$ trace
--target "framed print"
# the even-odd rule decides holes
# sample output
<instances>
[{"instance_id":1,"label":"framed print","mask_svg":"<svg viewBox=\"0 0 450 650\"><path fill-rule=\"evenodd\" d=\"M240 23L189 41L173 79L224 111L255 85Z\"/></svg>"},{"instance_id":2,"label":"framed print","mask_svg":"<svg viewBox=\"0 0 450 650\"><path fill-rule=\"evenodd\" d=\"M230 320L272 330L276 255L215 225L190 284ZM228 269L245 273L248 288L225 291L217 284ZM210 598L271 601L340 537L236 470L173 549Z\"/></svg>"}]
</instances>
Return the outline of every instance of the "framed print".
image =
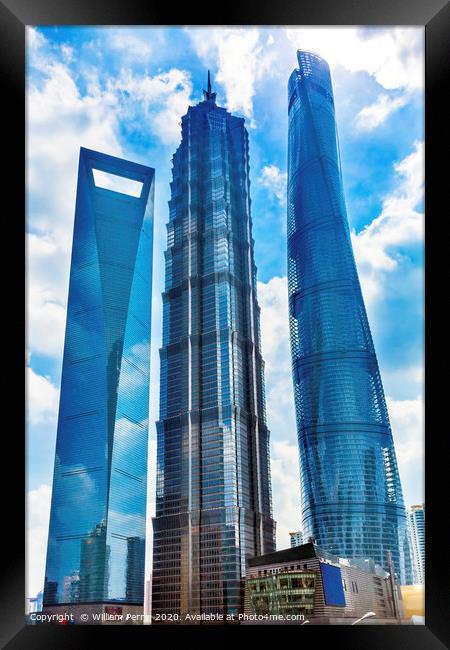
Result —
<instances>
[{"instance_id":1,"label":"framed print","mask_svg":"<svg viewBox=\"0 0 450 650\"><path fill-rule=\"evenodd\" d=\"M434 420L442 404L436 379L440 317L430 316L441 302L438 215L442 214L445 166L437 163L444 118L444 70L448 55L448 8L443 2L358 4L241 7L197 14L187 8L171 15L156 5L20 3L2 2L2 61L9 115L11 192L25 153L25 272L26 422L23 446L16 435L14 458L25 458L25 545L14 535L3 582L4 648L88 647L113 635L139 635L139 641L227 643L305 634L310 644L329 636L343 647L444 647L448 639L439 501L445 475L441 428ZM22 476L15 470L8 486L11 512L21 512Z\"/></svg>"}]
</instances>

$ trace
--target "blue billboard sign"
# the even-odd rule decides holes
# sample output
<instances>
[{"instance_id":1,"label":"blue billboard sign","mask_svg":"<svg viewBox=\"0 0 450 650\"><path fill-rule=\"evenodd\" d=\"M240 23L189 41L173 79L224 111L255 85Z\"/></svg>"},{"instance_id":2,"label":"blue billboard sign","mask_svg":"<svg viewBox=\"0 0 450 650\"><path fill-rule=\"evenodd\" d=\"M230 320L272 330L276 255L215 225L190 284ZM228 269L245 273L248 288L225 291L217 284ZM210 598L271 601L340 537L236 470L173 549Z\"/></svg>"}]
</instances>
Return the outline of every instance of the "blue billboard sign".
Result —
<instances>
[{"instance_id":1,"label":"blue billboard sign","mask_svg":"<svg viewBox=\"0 0 450 650\"><path fill-rule=\"evenodd\" d=\"M335 566L328 564L320 563L320 567L325 601L325 605L344 606L346 605L343 587L341 571L340 567Z\"/></svg>"}]
</instances>

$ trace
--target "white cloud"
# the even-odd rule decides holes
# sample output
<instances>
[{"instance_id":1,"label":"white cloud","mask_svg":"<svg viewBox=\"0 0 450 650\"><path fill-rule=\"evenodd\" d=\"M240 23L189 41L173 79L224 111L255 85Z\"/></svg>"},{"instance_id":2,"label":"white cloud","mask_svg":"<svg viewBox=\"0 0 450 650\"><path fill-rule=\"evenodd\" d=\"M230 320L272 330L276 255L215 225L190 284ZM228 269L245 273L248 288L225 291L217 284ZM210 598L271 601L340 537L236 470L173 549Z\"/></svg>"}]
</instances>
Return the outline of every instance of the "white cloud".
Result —
<instances>
[{"instance_id":1,"label":"white cloud","mask_svg":"<svg viewBox=\"0 0 450 650\"><path fill-rule=\"evenodd\" d=\"M180 130L178 122L190 101L191 84L188 74L173 69L148 80L122 72L116 85L111 82L102 88L97 71L85 67L82 72L86 85L86 94L82 95L75 84L75 78L68 66L56 60L54 52L42 34L32 28L27 28L27 44L29 61L40 75L28 75L27 94L27 219L29 232L27 236L27 277L28 363L32 352L62 360L67 298L79 152L80 146L127 158L118 136L120 121L129 118L128 123L138 120L137 129L155 128L161 139L179 140ZM55 422L58 405L58 391L48 378L39 375L28 367L28 408L31 425ZM43 526L32 525L28 536L29 578L28 595L33 595L42 588L48 528L48 514ZM156 266L154 270L153 317L153 340L161 328L161 305L159 280ZM151 384L152 413L156 413L159 378L158 374ZM152 440L151 449L150 482L154 481L155 444ZM122 98L129 79L135 84L129 89L137 92L137 97ZM159 365L158 348L152 345L153 364L157 372ZM165 232L164 219L155 222L155 244L159 228ZM144 103L149 120L136 116ZM34 500L45 492L43 487ZM149 493L154 501L154 487Z\"/></svg>"},{"instance_id":2,"label":"white cloud","mask_svg":"<svg viewBox=\"0 0 450 650\"><path fill-rule=\"evenodd\" d=\"M150 43L148 39L141 38L123 29L109 33L108 43L109 47L114 50L117 50L133 61L148 60L151 54L152 50Z\"/></svg>"},{"instance_id":3,"label":"white cloud","mask_svg":"<svg viewBox=\"0 0 450 650\"><path fill-rule=\"evenodd\" d=\"M121 102L121 119L136 119L136 115L142 111L152 130L159 138L164 145L175 145L179 143L181 135L180 122L188 107L194 101L191 99L192 85L190 73L176 68L172 68L168 71L160 73L154 76L146 75L135 75L128 69L124 69L116 80L110 80L109 89L114 96L124 92L133 99Z\"/></svg>"},{"instance_id":4,"label":"white cloud","mask_svg":"<svg viewBox=\"0 0 450 650\"><path fill-rule=\"evenodd\" d=\"M402 399L406 396L423 394L424 380L424 365L423 361L419 365L415 364L381 368L381 372L386 393L390 394L394 389L397 399Z\"/></svg>"},{"instance_id":5,"label":"white cloud","mask_svg":"<svg viewBox=\"0 0 450 650\"><path fill-rule=\"evenodd\" d=\"M29 55L35 55L40 48L46 45L47 42L43 34L33 27L27 27L26 34L26 43Z\"/></svg>"},{"instance_id":6,"label":"white cloud","mask_svg":"<svg viewBox=\"0 0 450 650\"><path fill-rule=\"evenodd\" d=\"M274 277L267 283L258 282L257 288L259 304L261 308L261 339L262 353L265 364L266 400L268 423L272 439L292 441L296 440L296 431L291 364L288 305L287 277Z\"/></svg>"},{"instance_id":7,"label":"white cloud","mask_svg":"<svg viewBox=\"0 0 450 650\"><path fill-rule=\"evenodd\" d=\"M405 94L399 97L391 97L385 94L380 94L374 104L365 107L356 115L356 125L360 130L371 131L385 121L388 116L393 112L407 103L407 95Z\"/></svg>"},{"instance_id":8,"label":"white cloud","mask_svg":"<svg viewBox=\"0 0 450 650\"><path fill-rule=\"evenodd\" d=\"M116 107L117 99L110 93L104 92L91 80L89 95L81 96L68 68L63 64L49 61L44 57L41 67L46 79L40 87L30 82L27 91L27 175L28 197L31 202L31 224L36 230L48 233L48 229L57 229L58 240L62 237L66 247L71 238L71 229L67 227L73 217L79 150L80 146L96 149L115 155L122 155L122 148L116 136L118 128ZM35 207L45 200L45 209Z\"/></svg>"},{"instance_id":9,"label":"white cloud","mask_svg":"<svg viewBox=\"0 0 450 650\"><path fill-rule=\"evenodd\" d=\"M28 183L30 188L28 217L31 230L29 263L30 349L59 358L62 352L79 145L118 155L124 155L118 136L120 119L153 131L164 144L178 144L180 135L179 119L191 101L192 87L189 73L175 69L152 76L137 75L124 68L117 79L101 88L96 71L83 70L88 94L80 95L68 66L56 63L46 54L38 54L46 44L45 37L28 27L30 51L45 80L38 86L30 85L28 93ZM278 522L278 538L281 549L289 545L288 532L300 526L300 495L288 325L286 278L273 278L267 283L257 283L261 306L263 355L266 361L266 382L269 425L272 432L272 455L274 514ZM364 40L359 32L348 41L348 29L334 29L309 34L316 45L330 49L321 51L334 68L339 62L350 71L366 70L386 91L420 89L422 85L422 29L392 36L372 36L370 47L363 45L355 50L351 45ZM229 109L252 117L254 97L263 78L279 74L278 63L273 59L275 48L263 49L258 29L206 29L192 30L196 50L204 62L219 61L216 81L223 85ZM378 296L381 273L399 265L400 260L391 247L421 236L412 202L416 196L422 197L421 149L397 165L400 185L385 202L380 220L370 231L353 234L355 248L360 247L358 264L365 265L365 283L372 281ZM152 375L151 391L152 413L157 414L159 376L156 370ZM153 318L160 328L160 298L154 287ZM155 474L155 443L151 440L149 479L153 483ZM40 404L53 404L55 394L38 380L44 394L54 397ZM152 345L152 367L159 368L158 349ZM411 221L404 230L394 222L410 215ZM154 511L154 487L149 485L149 508ZM279 39L270 35L263 45L279 44ZM394 407L391 417L396 438L398 429ZM51 417L51 407L47 406L39 417ZM381 45L391 48L387 57L385 51L374 53ZM286 65L292 69L296 61L286 58ZM68 63L71 55L67 51L63 60ZM333 41L332 32L342 34ZM152 523L149 516L147 523L150 532ZM31 594L41 589L34 586Z\"/></svg>"},{"instance_id":10,"label":"white cloud","mask_svg":"<svg viewBox=\"0 0 450 650\"><path fill-rule=\"evenodd\" d=\"M258 298L261 309L261 339L263 355L266 366L266 373L268 377L273 374L290 372L290 355L287 277L274 277L267 283L258 282L257 287Z\"/></svg>"},{"instance_id":11,"label":"white cloud","mask_svg":"<svg viewBox=\"0 0 450 650\"><path fill-rule=\"evenodd\" d=\"M273 163L262 168L259 180L262 186L266 187L279 201L283 206L286 202L287 184L287 173L282 171Z\"/></svg>"},{"instance_id":12,"label":"white cloud","mask_svg":"<svg viewBox=\"0 0 450 650\"><path fill-rule=\"evenodd\" d=\"M397 454L400 462L406 462L423 454L423 440L422 440L424 421L424 409L423 398L420 396L413 400L394 400L387 395L386 399L392 427L398 449Z\"/></svg>"},{"instance_id":13,"label":"white cloud","mask_svg":"<svg viewBox=\"0 0 450 650\"><path fill-rule=\"evenodd\" d=\"M27 28L28 61L41 73L36 83L30 76L27 89L27 169L28 273L27 277L28 345L31 351L60 359L62 355L76 190L79 150L81 146L126 158L118 136L120 119L136 120L136 110L143 111L148 119L139 118L143 124L149 124L164 143L173 143L179 140L180 132L179 120L189 103L192 87L189 74L175 69L153 76L135 76L124 70L115 81L110 80L103 89L94 70L85 70L83 74L87 83L87 95L80 94L69 67L56 59L43 35L33 28ZM124 101L123 95L128 90L130 97Z\"/></svg>"},{"instance_id":14,"label":"white cloud","mask_svg":"<svg viewBox=\"0 0 450 650\"><path fill-rule=\"evenodd\" d=\"M301 528L300 490L293 390L292 385L290 346L288 323L288 305L287 278L274 276L268 283L258 283L258 297L261 308L261 329L262 351L266 364L266 393L268 424L271 431L271 457L274 515L277 522L277 543L280 548L288 547L289 541L288 532ZM423 401L421 397L411 400L394 400L388 396L387 400L405 499L407 503L423 499ZM392 386L407 379L413 388L420 388L423 378L423 369L419 367L398 370L391 379ZM412 178L412 159L399 167L408 171L407 177Z\"/></svg>"},{"instance_id":15,"label":"white cloud","mask_svg":"<svg viewBox=\"0 0 450 650\"><path fill-rule=\"evenodd\" d=\"M268 424L271 434L271 470L274 518L277 522L277 547L282 548L289 546L289 532L300 529L301 522L299 469L290 352L287 281L286 277L274 277L267 283L258 282L258 298L261 309L261 336L262 352L265 362L266 400Z\"/></svg>"},{"instance_id":16,"label":"white cloud","mask_svg":"<svg viewBox=\"0 0 450 650\"><path fill-rule=\"evenodd\" d=\"M34 352L58 358L62 356L66 315L65 309L70 258L70 251L63 241L56 239L57 235L53 233L48 235L27 234L27 257L28 261L27 278L27 343L30 349ZM54 230L59 230L58 224Z\"/></svg>"},{"instance_id":17,"label":"white cloud","mask_svg":"<svg viewBox=\"0 0 450 650\"><path fill-rule=\"evenodd\" d=\"M285 441L272 441L271 448L271 464L272 484L277 486L273 493L273 516L277 523L277 548L282 549L290 546L289 532L301 530L300 482L298 448L296 444Z\"/></svg>"},{"instance_id":18,"label":"white cloud","mask_svg":"<svg viewBox=\"0 0 450 650\"><path fill-rule=\"evenodd\" d=\"M341 66L352 72L366 72L376 80L385 90L401 89L422 89L424 84L424 27L368 28L362 29L358 27L331 27L317 28L288 28L286 32L288 38L297 48L313 50L326 59L331 69Z\"/></svg>"},{"instance_id":19,"label":"white cloud","mask_svg":"<svg viewBox=\"0 0 450 650\"><path fill-rule=\"evenodd\" d=\"M250 118L250 125L254 127L253 114L253 101L258 83L268 71L275 56L275 51L272 47L274 40L269 38L264 45L260 39L260 32L256 27L250 28L237 28L189 29L189 34L199 57L208 68L213 60L218 62L218 69L215 79L224 89L226 97L226 107L231 112L241 112Z\"/></svg>"},{"instance_id":20,"label":"white cloud","mask_svg":"<svg viewBox=\"0 0 450 650\"><path fill-rule=\"evenodd\" d=\"M27 519L26 552L26 593L28 597L34 596L43 589L44 583L45 567L50 510L51 496L51 489L49 485L43 484L38 488L31 490L27 493L26 511Z\"/></svg>"},{"instance_id":21,"label":"white cloud","mask_svg":"<svg viewBox=\"0 0 450 650\"><path fill-rule=\"evenodd\" d=\"M368 107L361 117L362 124L379 124L408 100L410 93L424 90L424 30L420 27L374 28L344 27L293 27L283 30L271 29L267 35L267 28L219 28L210 29L195 28L188 31L198 55L207 69L213 61L217 61L216 82L222 85L225 92L227 109L240 112L250 118L250 126L255 126L254 113L254 98L259 85L277 79L277 88L279 79L286 79L295 65L295 49L302 48L315 51L326 59L332 71L339 66L350 72L365 72L377 82L387 92L388 100L380 100L381 106ZM396 91L397 97L389 97L389 91Z\"/></svg>"},{"instance_id":22,"label":"white cloud","mask_svg":"<svg viewBox=\"0 0 450 650\"><path fill-rule=\"evenodd\" d=\"M396 453L406 505L423 502L424 498L424 408L423 398L419 396L413 400L394 400L388 396L386 398L395 444Z\"/></svg>"},{"instance_id":23,"label":"white cloud","mask_svg":"<svg viewBox=\"0 0 450 650\"><path fill-rule=\"evenodd\" d=\"M44 75L40 85L28 82L27 92L27 218L29 233L27 237L28 255L27 295L28 317L28 344L31 351L58 358L62 356L69 269L79 152L80 145L115 155L122 155L122 149L117 138L116 100L111 94L102 92L92 81L89 95L81 96L67 66L59 62L46 51L46 39L32 28L27 28L28 60Z\"/></svg>"},{"instance_id":24,"label":"white cloud","mask_svg":"<svg viewBox=\"0 0 450 650\"><path fill-rule=\"evenodd\" d=\"M365 300L369 303L380 297L386 282L386 274L396 269L401 263L402 258L398 251L401 246L421 243L423 239L424 224L423 215L414 209L423 197L424 175L424 142L416 142L412 153L394 166L398 176L397 186L384 200L381 214L357 234L352 230L352 240Z\"/></svg>"},{"instance_id":25,"label":"white cloud","mask_svg":"<svg viewBox=\"0 0 450 650\"><path fill-rule=\"evenodd\" d=\"M68 63L72 62L74 58L74 49L66 44L62 44L61 47L61 52L64 60Z\"/></svg>"},{"instance_id":26,"label":"white cloud","mask_svg":"<svg viewBox=\"0 0 450 650\"><path fill-rule=\"evenodd\" d=\"M326 59L332 72L339 66L351 72L366 72L386 91L397 91L397 96L393 97L386 93L379 95L375 103L364 108L359 112L356 123L358 128L368 130L373 129L385 121L390 114L405 105L413 91L424 91L424 29L416 27L377 28L341 27L326 27L324 28L289 28L286 32L288 38L298 49L310 49Z\"/></svg>"},{"instance_id":27,"label":"white cloud","mask_svg":"<svg viewBox=\"0 0 450 650\"><path fill-rule=\"evenodd\" d=\"M30 367L26 367L27 379L27 411L29 423L34 425L44 423L50 423L55 422L57 414L59 397L59 390L53 384L49 378L35 373Z\"/></svg>"}]
</instances>

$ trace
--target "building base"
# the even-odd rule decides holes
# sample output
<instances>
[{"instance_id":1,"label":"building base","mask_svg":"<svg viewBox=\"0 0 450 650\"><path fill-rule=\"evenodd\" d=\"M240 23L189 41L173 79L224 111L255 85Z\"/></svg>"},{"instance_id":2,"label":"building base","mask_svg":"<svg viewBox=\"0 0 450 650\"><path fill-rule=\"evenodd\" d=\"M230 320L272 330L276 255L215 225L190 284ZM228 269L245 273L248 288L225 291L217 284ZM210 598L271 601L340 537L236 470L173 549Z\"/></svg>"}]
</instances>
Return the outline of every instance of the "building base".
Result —
<instances>
[{"instance_id":1,"label":"building base","mask_svg":"<svg viewBox=\"0 0 450 650\"><path fill-rule=\"evenodd\" d=\"M36 618L35 622L41 624L52 624L69 625L73 624L90 625L140 625L144 624L144 610L143 605L133 605L117 603L88 603L84 604L73 604L44 606L42 612L36 612Z\"/></svg>"},{"instance_id":2,"label":"building base","mask_svg":"<svg viewBox=\"0 0 450 650\"><path fill-rule=\"evenodd\" d=\"M354 617L304 617L306 621L286 620L281 621L271 620L245 621L240 624L245 625L301 625L305 624L305 621L309 624L321 626L326 625L353 625L358 619ZM402 625L410 622L402 621L392 618L386 618L382 619L378 618L369 618L355 624L360 625Z\"/></svg>"}]
</instances>

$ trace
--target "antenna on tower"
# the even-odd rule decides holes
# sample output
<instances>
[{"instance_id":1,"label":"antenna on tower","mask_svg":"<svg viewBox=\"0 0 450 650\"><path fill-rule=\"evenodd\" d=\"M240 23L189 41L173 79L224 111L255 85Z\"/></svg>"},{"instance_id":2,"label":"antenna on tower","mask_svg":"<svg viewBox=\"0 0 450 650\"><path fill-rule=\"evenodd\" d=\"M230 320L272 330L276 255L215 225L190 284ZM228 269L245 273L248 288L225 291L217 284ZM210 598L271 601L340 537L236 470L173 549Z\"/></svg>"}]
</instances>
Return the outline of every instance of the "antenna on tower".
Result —
<instances>
[{"instance_id":1,"label":"antenna on tower","mask_svg":"<svg viewBox=\"0 0 450 650\"><path fill-rule=\"evenodd\" d=\"M207 89L206 91L203 89L204 100L206 101L211 100L215 102L216 97L216 93L212 93L211 89L210 70L208 70L208 78Z\"/></svg>"}]
</instances>

